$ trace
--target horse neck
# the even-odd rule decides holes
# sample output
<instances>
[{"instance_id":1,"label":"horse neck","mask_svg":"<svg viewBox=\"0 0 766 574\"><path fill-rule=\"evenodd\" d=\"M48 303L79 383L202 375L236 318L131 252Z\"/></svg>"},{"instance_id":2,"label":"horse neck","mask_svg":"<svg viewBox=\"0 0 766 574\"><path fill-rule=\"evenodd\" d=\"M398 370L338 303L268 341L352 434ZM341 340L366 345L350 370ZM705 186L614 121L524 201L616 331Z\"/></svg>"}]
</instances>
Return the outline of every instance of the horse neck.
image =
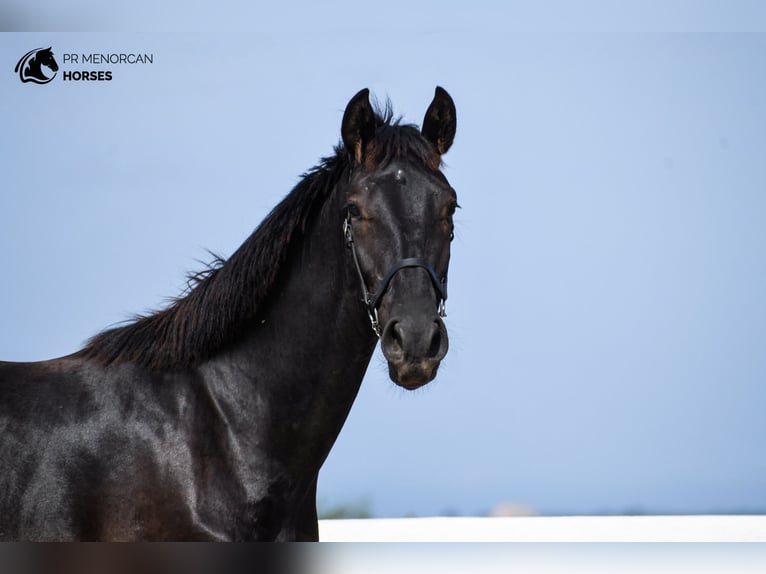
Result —
<instances>
[{"instance_id":1,"label":"horse neck","mask_svg":"<svg viewBox=\"0 0 766 574\"><path fill-rule=\"evenodd\" d=\"M292 354L305 359L304 368L314 372L336 367L336 362L346 369L358 359L365 359L364 367L359 375L360 379L375 345L376 339L370 327L354 270L352 255L345 245L340 207L335 205L334 198L330 198L325 204L301 244L289 259L282 281L277 287L278 293L262 320L276 322L285 326L278 328L283 335L277 344L291 350Z\"/></svg>"},{"instance_id":2,"label":"horse neck","mask_svg":"<svg viewBox=\"0 0 766 574\"><path fill-rule=\"evenodd\" d=\"M264 418L273 420L275 427L289 426L307 442L322 461L332 445L356 396L376 343L362 303L350 253L345 246L336 195L327 200L300 243L293 248L266 307L258 313L249 330L238 345L210 362L219 369L223 366L226 372L242 373L247 381L246 388L226 389L226 396L254 393L257 404L271 411L268 417L253 412L254 425L262 425ZM269 433L283 432L281 428L271 428ZM222 379L219 384L232 385Z\"/></svg>"},{"instance_id":3,"label":"horse neck","mask_svg":"<svg viewBox=\"0 0 766 574\"><path fill-rule=\"evenodd\" d=\"M28 63L26 72L30 75L40 78L39 77L42 73L41 66L41 62L34 56Z\"/></svg>"}]
</instances>

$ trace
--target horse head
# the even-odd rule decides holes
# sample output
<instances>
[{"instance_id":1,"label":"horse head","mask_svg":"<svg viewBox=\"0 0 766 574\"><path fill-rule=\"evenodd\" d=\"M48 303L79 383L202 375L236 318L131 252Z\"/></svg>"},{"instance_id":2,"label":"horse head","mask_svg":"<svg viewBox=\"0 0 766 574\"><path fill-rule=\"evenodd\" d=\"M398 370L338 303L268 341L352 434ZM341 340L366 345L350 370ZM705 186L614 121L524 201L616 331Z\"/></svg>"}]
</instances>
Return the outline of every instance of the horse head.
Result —
<instances>
[{"instance_id":1,"label":"horse head","mask_svg":"<svg viewBox=\"0 0 766 574\"><path fill-rule=\"evenodd\" d=\"M58 72L59 67L53 56L52 48L51 47L38 51L35 55L34 60L38 65L43 65L49 68L54 72ZM32 63L30 61L30 66Z\"/></svg>"},{"instance_id":2,"label":"horse head","mask_svg":"<svg viewBox=\"0 0 766 574\"><path fill-rule=\"evenodd\" d=\"M351 164L350 175L344 186L343 228L361 284L361 288L372 326L379 337L391 379L403 388L414 389L432 381L448 349L447 329L443 321L451 240L453 236L453 215L457 206L457 195L440 169L442 156L451 146L456 130L456 114L453 100L445 90L438 88L426 113L422 128L383 121L370 105L368 89L362 90L350 101L345 111L342 124L343 143Z\"/></svg>"},{"instance_id":3,"label":"horse head","mask_svg":"<svg viewBox=\"0 0 766 574\"><path fill-rule=\"evenodd\" d=\"M30 82L38 84L45 84L51 82L56 72L60 69L53 55L52 48L50 48L32 50L23 56L14 69L19 75L20 80L25 83ZM50 78L42 70L42 66L45 66L55 73Z\"/></svg>"}]
</instances>

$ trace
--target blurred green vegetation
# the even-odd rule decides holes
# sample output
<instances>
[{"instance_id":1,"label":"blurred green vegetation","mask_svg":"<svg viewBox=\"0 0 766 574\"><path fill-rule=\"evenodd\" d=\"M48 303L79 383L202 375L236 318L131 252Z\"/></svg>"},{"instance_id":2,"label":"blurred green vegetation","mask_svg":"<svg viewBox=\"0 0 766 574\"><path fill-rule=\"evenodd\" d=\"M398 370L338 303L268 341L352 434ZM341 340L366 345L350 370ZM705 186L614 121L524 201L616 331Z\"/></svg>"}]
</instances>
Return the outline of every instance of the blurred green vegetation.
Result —
<instances>
[{"instance_id":1,"label":"blurred green vegetation","mask_svg":"<svg viewBox=\"0 0 766 574\"><path fill-rule=\"evenodd\" d=\"M338 503L330 503L324 498L319 499L317 505L318 515L319 519L341 519L364 518L373 518L371 498L365 496L355 500L346 501Z\"/></svg>"}]
</instances>

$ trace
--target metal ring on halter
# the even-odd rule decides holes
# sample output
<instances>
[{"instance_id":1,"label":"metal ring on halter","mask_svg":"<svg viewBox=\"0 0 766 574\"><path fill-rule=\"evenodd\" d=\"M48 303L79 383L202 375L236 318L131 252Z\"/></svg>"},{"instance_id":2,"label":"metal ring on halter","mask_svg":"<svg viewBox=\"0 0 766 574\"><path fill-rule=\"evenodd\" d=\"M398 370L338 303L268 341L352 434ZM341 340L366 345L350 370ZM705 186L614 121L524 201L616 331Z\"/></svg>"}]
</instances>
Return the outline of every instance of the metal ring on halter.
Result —
<instances>
[{"instance_id":1,"label":"metal ring on halter","mask_svg":"<svg viewBox=\"0 0 766 574\"><path fill-rule=\"evenodd\" d=\"M381 332L377 308L372 307L371 311L368 306L368 316L370 320L371 324L373 330L379 339L381 336Z\"/></svg>"}]
</instances>

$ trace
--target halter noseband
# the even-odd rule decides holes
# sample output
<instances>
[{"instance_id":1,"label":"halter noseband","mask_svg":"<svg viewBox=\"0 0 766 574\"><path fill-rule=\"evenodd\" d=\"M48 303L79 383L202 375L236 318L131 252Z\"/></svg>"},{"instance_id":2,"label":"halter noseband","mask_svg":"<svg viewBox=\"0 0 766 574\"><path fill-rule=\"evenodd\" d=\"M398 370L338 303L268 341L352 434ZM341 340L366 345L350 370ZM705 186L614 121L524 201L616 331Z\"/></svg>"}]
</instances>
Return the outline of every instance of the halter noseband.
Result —
<instances>
[{"instance_id":1,"label":"halter noseband","mask_svg":"<svg viewBox=\"0 0 766 574\"><path fill-rule=\"evenodd\" d=\"M446 276L440 279L435 271L428 261L422 258L405 258L400 260L391 267L382 280L376 292L372 294L368 289L360 266L354 241L351 213L349 213L343 223L343 231L347 247L350 248L355 266L360 282L363 300L374 332L380 338L381 332L378 314L378 309L393 277L402 269L418 267L423 269L428 273L429 277L439 296L438 312L440 317L446 317L447 281Z\"/></svg>"}]
</instances>

